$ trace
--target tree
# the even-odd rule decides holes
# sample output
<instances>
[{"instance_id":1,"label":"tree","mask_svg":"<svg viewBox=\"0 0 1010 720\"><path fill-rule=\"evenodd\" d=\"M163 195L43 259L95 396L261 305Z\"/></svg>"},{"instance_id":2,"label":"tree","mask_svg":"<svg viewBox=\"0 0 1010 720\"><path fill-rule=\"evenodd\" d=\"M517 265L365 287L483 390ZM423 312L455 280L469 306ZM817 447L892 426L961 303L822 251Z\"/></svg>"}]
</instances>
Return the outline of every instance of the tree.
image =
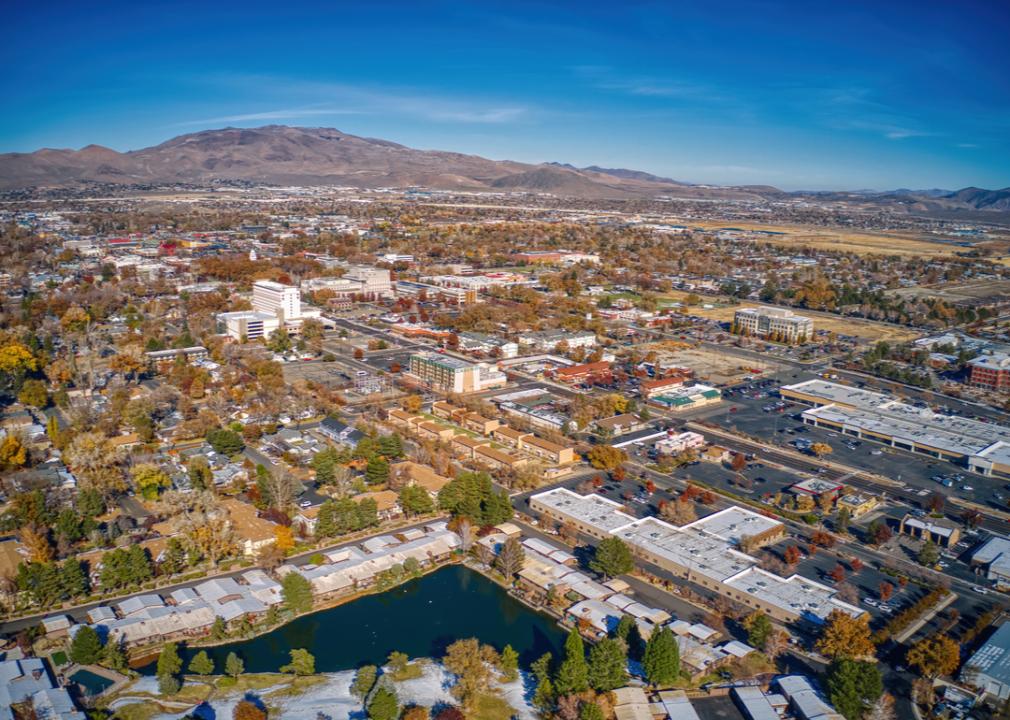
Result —
<instances>
[{"instance_id":1,"label":"tree","mask_svg":"<svg viewBox=\"0 0 1010 720\"><path fill-rule=\"evenodd\" d=\"M284 576L281 582L282 588L282 595L286 608L296 614L306 613L312 609L312 590L310 582L297 572L291 572Z\"/></svg>"},{"instance_id":2,"label":"tree","mask_svg":"<svg viewBox=\"0 0 1010 720\"><path fill-rule=\"evenodd\" d=\"M798 547L794 545L790 545L785 550L783 556L787 565L793 566L797 564L802 557L802 553Z\"/></svg>"},{"instance_id":3,"label":"tree","mask_svg":"<svg viewBox=\"0 0 1010 720\"><path fill-rule=\"evenodd\" d=\"M923 639L914 644L907 652L906 658L908 665L916 668L924 676L932 680L941 676L952 675L958 668L960 661L960 649L958 643L946 635L934 635Z\"/></svg>"},{"instance_id":4,"label":"tree","mask_svg":"<svg viewBox=\"0 0 1010 720\"><path fill-rule=\"evenodd\" d=\"M214 483L213 472L206 457L201 455L192 458L189 462L187 468L187 473L191 486L198 491L210 489Z\"/></svg>"},{"instance_id":5,"label":"tree","mask_svg":"<svg viewBox=\"0 0 1010 720\"><path fill-rule=\"evenodd\" d=\"M389 464L387 460L380 456L374 456L368 462L365 471L365 475L367 483L373 485L381 484L387 482L389 478Z\"/></svg>"},{"instance_id":6,"label":"tree","mask_svg":"<svg viewBox=\"0 0 1010 720\"><path fill-rule=\"evenodd\" d=\"M351 687L351 693L362 701L368 695L375 683L378 675L378 670L376 666L372 665L365 665L359 668Z\"/></svg>"},{"instance_id":7,"label":"tree","mask_svg":"<svg viewBox=\"0 0 1010 720\"><path fill-rule=\"evenodd\" d=\"M275 547L283 553L286 553L294 548L294 539L291 527L282 525L278 525L275 529Z\"/></svg>"},{"instance_id":8,"label":"tree","mask_svg":"<svg viewBox=\"0 0 1010 720\"><path fill-rule=\"evenodd\" d=\"M587 700L580 703L578 720L605 720L605 716L603 710L597 702Z\"/></svg>"},{"instance_id":9,"label":"tree","mask_svg":"<svg viewBox=\"0 0 1010 720\"><path fill-rule=\"evenodd\" d=\"M566 639L565 648L565 657L560 667L556 678L555 685L557 692L562 695L583 692L589 687L589 671L582 638L577 628L573 628Z\"/></svg>"},{"instance_id":10,"label":"tree","mask_svg":"<svg viewBox=\"0 0 1010 720\"><path fill-rule=\"evenodd\" d=\"M511 583L516 575L522 568L525 558L525 553L522 544L518 537L509 537L502 546L495 560L495 566L502 574L507 582Z\"/></svg>"},{"instance_id":11,"label":"tree","mask_svg":"<svg viewBox=\"0 0 1010 720\"><path fill-rule=\"evenodd\" d=\"M290 662L284 665L279 668L280 672L303 676L311 675L315 673L315 657L306 649L292 649L290 652Z\"/></svg>"},{"instance_id":12,"label":"tree","mask_svg":"<svg viewBox=\"0 0 1010 720\"><path fill-rule=\"evenodd\" d=\"M679 648L671 631L666 627L662 627L651 635L646 645L643 660L643 667L647 680L653 685L665 685L673 683L679 678L680 670Z\"/></svg>"},{"instance_id":13,"label":"tree","mask_svg":"<svg viewBox=\"0 0 1010 720\"><path fill-rule=\"evenodd\" d=\"M443 662L445 668L457 676L457 681L452 690L453 695L459 702L468 715L473 712L480 695L488 690L491 677L490 668L498 663L497 654L492 647L480 644L476 637L457 641L448 646Z\"/></svg>"},{"instance_id":14,"label":"tree","mask_svg":"<svg viewBox=\"0 0 1010 720\"><path fill-rule=\"evenodd\" d=\"M547 711L552 704L556 695L551 678L551 671L552 657L551 653L547 652L531 664L531 669L536 679L537 683L532 703L543 712Z\"/></svg>"},{"instance_id":15,"label":"tree","mask_svg":"<svg viewBox=\"0 0 1010 720\"><path fill-rule=\"evenodd\" d=\"M519 675L518 671L519 663L519 657L517 652L513 649L511 645L506 645L502 651L499 660L499 669L505 682L512 682L518 679Z\"/></svg>"},{"instance_id":16,"label":"tree","mask_svg":"<svg viewBox=\"0 0 1010 720\"><path fill-rule=\"evenodd\" d=\"M176 642L169 642L164 645L157 661L156 673L161 694L173 695L177 693L182 686L178 676L182 668L182 662Z\"/></svg>"},{"instance_id":17,"label":"tree","mask_svg":"<svg viewBox=\"0 0 1010 720\"><path fill-rule=\"evenodd\" d=\"M940 553L938 546L930 540L927 540L920 549L917 556L917 560L921 565L929 567L935 566L939 559Z\"/></svg>"},{"instance_id":18,"label":"tree","mask_svg":"<svg viewBox=\"0 0 1010 720\"><path fill-rule=\"evenodd\" d=\"M48 404L49 400L48 393L44 382L36 379L29 379L24 382L18 395L18 399L21 403L38 408L43 408Z\"/></svg>"},{"instance_id":19,"label":"tree","mask_svg":"<svg viewBox=\"0 0 1010 720\"><path fill-rule=\"evenodd\" d=\"M627 649L627 653L630 658L636 660L640 660L644 650L644 644L637 624L633 618L629 615L622 615L614 631L613 636L622 641Z\"/></svg>"},{"instance_id":20,"label":"tree","mask_svg":"<svg viewBox=\"0 0 1010 720\"><path fill-rule=\"evenodd\" d=\"M211 430L206 437L207 441L217 453L230 457L238 454L244 449L245 445L244 441L241 435L231 430L224 428Z\"/></svg>"},{"instance_id":21,"label":"tree","mask_svg":"<svg viewBox=\"0 0 1010 720\"><path fill-rule=\"evenodd\" d=\"M763 648L768 638L774 630L770 620L763 612L755 611L746 618L743 624L744 628L748 631L748 642L752 647L760 649Z\"/></svg>"},{"instance_id":22,"label":"tree","mask_svg":"<svg viewBox=\"0 0 1010 720\"><path fill-rule=\"evenodd\" d=\"M429 720L429 712L427 708L422 706L414 705L405 709L401 716L401 720Z\"/></svg>"},{"instance_id":23,"label":"tree","mask_svg":"<svg viewBox=\"0 0 1010 720\"><path fill-rule=\"evenodd\" d=\"M131 476L139 494L148 500L156 500L164 489L170 487L171 481L167 474L158 465L151 463L143 463L132 467Z\"/></svg>"},{"instance_id":24,"label":"tree","mask_svg":"<svg viewBox=\"0 0 1010 720\"><path fill-rule=\"evenodd\" d=\"M367 711L370 720L397 720L400 711L398 698L394 690L381 686L375 692L368 706Z\"/></svg>"},{"instance_id":25,"label":"tree","mask_svg":"<svg viewBox=\"0 0 1010 720\"><path fill-rule=\"evenodd\" d=\"M623 450L604 444L594 445L587 454L587 458L594 468L611 471L624 463L627 459L627 455Z\"/></svg>"},{"instance_id":26,"label":"tree","mask_svg":"<svg viewBox=\"0 0 1010 720\"><path fill-rule=\"evenodd\" d=\"M634 566L634 562L630 549L624 541L617 537L608 537L600 542L597 546L590 567L595 571L608 578L630 572Z\"/></svg>"},{"instance_id":27,"label":"tree","mask_svg":"<svg viewBox=\"0 0 1010 720\"><path fill-rule=\"evenodd\" d=\"M819 458L829 455L833 452L833 448L829 444L821 442L815 442L810 447L810 452Z\"/></svg>"},{"instance_id":28,"label":"tree","mask_svg":"<svg viewBox=\"0 0 1010 720\"><path fill-rule=\"evenodd\" d=\"M886 581L880 581L878 588L878 593L879 599L883 602L887 602L893 595L894 589L894 585Z\"/></svg>"},{"instance_id":29,"label":"tree","mask_svg":"<svg viewBox=\"0 0 1010 720\"><path fill-rule=\"evenodd\" d=\"M103 648L101 640L97 632L91 627L87 625L81 625L74 637L70 649L70 658L74 663L85 665L97 663L101 657Z\"/></svg>"},{"instance_id":30,"label":"tree","mask_svg":"<svg viewBox=\"0 0 1010 720\"><path fill-rule=\"evenodd\" d=\"M127 674L129 670L128 660L120 641L110 638L103 649L101 658L99 662L106 667L122 674Z\"/></svg>"},{"instance_id":31,"label":"tree","mask_svg":"<svg viewBox=\"0 0 1010 720\"><path fill-rule=\"evenodd\" d=\"M0 444L0 467L8 469L15 469L20 468L26 465L28 461L28 453L27 448L22 441L17 435L11 433L6 435Z\"/></svg>"},{"instance_id":32,"label":"tree","mask_svg":"<svg viewBox=\"0 0 1010 720\"><path fill-rule=\"evenodd\" d=\"M400 490L399 497L399 503L405 514L409 516L413 516L431 513L434 511L434 503L429 493L422 487L415 485L407 485Z\"/></svg>"},{"instance_id":33,"label":"tree","mask_svg":"<svg viewBox=\"0 0 1010 720\"><path fill-rule=\"evenodd\" d=\"M869 627L869 616L865 613L858 618L854 618L846 612L836 609L829 614L816 645L818 652L833 660L861 658L873 656L875 648Z\"/></svg>"},{"instance_id":34,"label":"tree","mask_svg":"<svg viewBox=\"0 0 1010 720\"><path fill-rule=\"evenodd\" d=\"M224 669L226 675L236 678L244 673L244 661L234 652L230 652L226 657Z\"/></svg>"},{"instance_id":35,"label":"tree","mask_svg":"<svg viewBox=\"0 0 1010 720\"><path fill-rule=\"evenodd\" d=\"M627 659L623 643L619 640L612 638L604 638L591 648L589 655L588 677L590 686L598 692L608 692L624 685L627 679L626 665Z\"/></svg>"},{"instance_id":36,"label":"tree","mask_svg":"<svg viewBox=\"0 0 1010 720\"><path fill-rule=\"evenodd\" d=\"M848 720L860 720L870 705L878 699L883 692L883 684L881 675L875 663L843 659L832 663L827 672L825 686L830 703Z\"/></svg>"},{"instance_id":37,"label":"tree","mask_svg":"<svg viewBox=\"0 0 1010 720\"><path fill-rule=\"evenodd\" d=\"M209 675L214 673L215 668L214 663L205 650L200 650L193 658L190 663L188 668L191 673L199 675Z\"/></svg>"}]
</instances>

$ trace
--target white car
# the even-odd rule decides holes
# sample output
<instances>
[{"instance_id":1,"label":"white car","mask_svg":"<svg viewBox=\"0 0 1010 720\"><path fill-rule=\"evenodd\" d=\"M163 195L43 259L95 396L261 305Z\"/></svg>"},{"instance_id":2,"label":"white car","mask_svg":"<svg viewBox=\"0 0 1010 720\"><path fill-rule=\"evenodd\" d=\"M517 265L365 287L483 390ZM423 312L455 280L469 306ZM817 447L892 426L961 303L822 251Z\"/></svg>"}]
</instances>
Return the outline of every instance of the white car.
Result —
<instances>
[{"instance_id":1,"label":"white car","mask_svg":"<svg viewBox=\"0 0 1010 720\"><path fill-rule=\"evenodd\" d=\"M879 603L875 600L871 598L863 598L862 603L870 607L878 607Z\"/></svg>"},{"instance_id":2,"label":"white car","mask_svg":"<svg viewBox=\"0 0 1010 720\"><path fill-rule=\"evenodd\" d=\"M982 595L987 595L989 591L985 588L980 586L973 586L972 589L975 592Z\"/></svg>"},{"instance_id":3,"label":"white car","mask_svg":"<svg viewBox=\"0 0 1010 720\"><path fill-rule=\"evenodd\" d=\"M307 500L303 500L299 503L299 507L304 508L308 508L312 505L311 501Z\"/></svg>"}]
</instances>

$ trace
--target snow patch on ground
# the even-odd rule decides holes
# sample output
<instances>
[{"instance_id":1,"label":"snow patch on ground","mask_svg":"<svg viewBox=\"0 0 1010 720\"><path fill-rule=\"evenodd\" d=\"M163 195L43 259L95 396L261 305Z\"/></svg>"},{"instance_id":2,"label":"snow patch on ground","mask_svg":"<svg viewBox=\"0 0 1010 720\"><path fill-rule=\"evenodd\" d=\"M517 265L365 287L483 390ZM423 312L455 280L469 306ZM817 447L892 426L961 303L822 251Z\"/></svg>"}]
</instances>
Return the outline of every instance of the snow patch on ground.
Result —
<instances>
[{"instance_id":1,"label":"snow patch on ground","mask_svg":"<svg viewBox=\"0 0 1010 720\"><path fill-rule=\"evenodd\" d=\"M364 720L365 714L362 705L350 692L356 671L345 671L337 673L320 673L325 680L295 695L270 698L270 693L284 687L283 682L263 690L245 693L238 691L218 691L212 700L200 706L154 716L151 720L178 720L190 713L205 720L220 720L232 717L235 705L244 698L277 708L271 717L286 720L316 720L323 717L333 720ZM423 664L423 674L418 678L394 683L387 674L381 682L390 683L397 694L401 705L414 704L429 707L455 703L450 691L455 677L440 664L429 661L417 661ZM517 681L499 686L502 696L516 711L516 716L521 720L536 720L536 714L529 701L532 696L533 680L528 674L522 674ZM150 702L145 698L129 697L133 693L148 693L158 695L157 680L152 677L142 677L127 689L122 697L111 703L111 707L118 708L139 702Z\"/></svg>"}]
</instances>

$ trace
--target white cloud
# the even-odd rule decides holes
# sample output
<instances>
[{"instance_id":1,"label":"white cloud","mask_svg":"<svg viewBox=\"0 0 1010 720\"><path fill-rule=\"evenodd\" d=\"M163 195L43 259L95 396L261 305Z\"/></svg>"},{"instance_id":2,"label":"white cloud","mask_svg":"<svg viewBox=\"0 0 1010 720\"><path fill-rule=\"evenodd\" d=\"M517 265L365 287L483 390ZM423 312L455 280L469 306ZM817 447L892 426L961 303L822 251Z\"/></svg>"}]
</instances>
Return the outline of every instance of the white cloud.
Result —
<instances>
[{"instance_id":1,"label":"white cloud","mask_svg":"<svg viewBox=\"0 0 1010 720\"><path fill-rule=\"evenodd\" d=\"M264 98L270 98L279 105L290 108L263 112L248 112L186 123L197 124L216 122L281 119L331 115L374 114L397 115L437 122L467 124L503 124L517 121L529 115L531 108L517 104L502 104L476 100L466 100L425 94L415 89L388 89L347 84L282 78L267 76L225 75L205 79L226 93L257 98L258 104L262 104Z\"/></svg>"}]
</instances>

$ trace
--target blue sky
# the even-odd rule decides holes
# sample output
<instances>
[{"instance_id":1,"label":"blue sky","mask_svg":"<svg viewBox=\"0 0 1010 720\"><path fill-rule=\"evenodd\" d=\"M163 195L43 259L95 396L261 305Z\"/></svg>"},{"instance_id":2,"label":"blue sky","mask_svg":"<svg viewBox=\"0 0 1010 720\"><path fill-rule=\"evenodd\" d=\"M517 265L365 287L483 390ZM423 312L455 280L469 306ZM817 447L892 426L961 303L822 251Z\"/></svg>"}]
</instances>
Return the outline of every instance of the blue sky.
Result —
<instances>
[{"instance_id":1,"label":"blue sky","mask_svg":"<svg viewBox=\"0 0 1010 720\"><path fill-rule=\"evenodd\" d=\"M731 184L770 184L785 188L1005 187L1010 184L1010 10L1007 0L786 2L731 0L720 2L425 2L118 2L17 3L6 10L7 32L0 47L0 152L101 144L120 150L136 149L204 128L272 124L324 126L428 149L441 149L530 162L554 161L640 169L686 181Z\"/></svg>"}]
</instances>

